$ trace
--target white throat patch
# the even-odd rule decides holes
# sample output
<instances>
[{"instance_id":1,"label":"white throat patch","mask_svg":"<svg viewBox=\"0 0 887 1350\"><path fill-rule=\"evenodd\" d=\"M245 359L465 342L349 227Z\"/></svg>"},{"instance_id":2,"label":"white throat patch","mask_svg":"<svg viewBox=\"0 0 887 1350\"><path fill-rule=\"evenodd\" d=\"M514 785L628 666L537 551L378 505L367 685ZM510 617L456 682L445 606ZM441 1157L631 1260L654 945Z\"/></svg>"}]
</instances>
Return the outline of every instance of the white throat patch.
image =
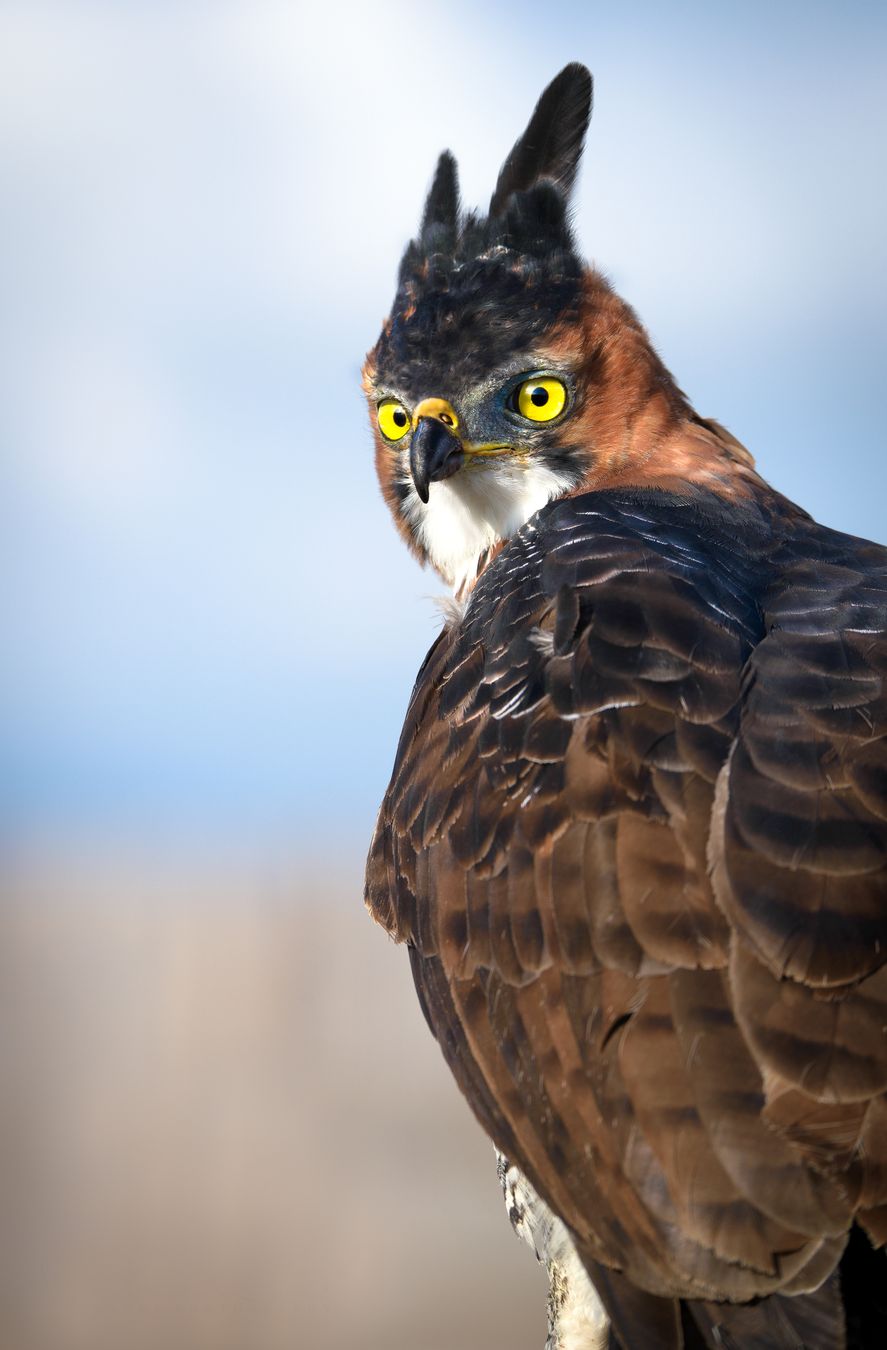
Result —
<instances>
[{"instance_id":1,"label":"white throat patch","mask_svg":"<svg viewBox=\"0 0 887 1350\"><path fill-rule=\"evenodd\" d=\"M500 461L493 463L469 463L449 479L431 484L427 505L421 502L410 481L410 491L401 509L433 564L456 593L475 577L479 559L493 545L512 536L536 511L572 486L573 477L558 473L536 462L524 460Z\"/></svg>"}]
</instances>

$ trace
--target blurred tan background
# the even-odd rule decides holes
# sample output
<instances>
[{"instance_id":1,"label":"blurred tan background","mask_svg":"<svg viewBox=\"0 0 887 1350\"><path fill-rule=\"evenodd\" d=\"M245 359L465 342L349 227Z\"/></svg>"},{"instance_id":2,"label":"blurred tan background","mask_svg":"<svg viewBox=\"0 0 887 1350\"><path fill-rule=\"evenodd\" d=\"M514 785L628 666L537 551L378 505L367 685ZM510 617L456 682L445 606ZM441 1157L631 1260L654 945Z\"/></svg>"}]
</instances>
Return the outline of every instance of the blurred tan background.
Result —
<instances>
[{"instance_id":1,"label":"blurred tan background","mask_svg":"<svg viewBox=\"0 0 887 1350\"><path fill-rule=\"evenodd\" d=\"M493 1151L458 1096L414 1001L406 956L363 914L356 871L329 878L249 875L239 869L170 877L147 865L136 872L81 861L63 872L17 865L0 907L0 1058L3 1202L0 1211L0 1342L5 1350L470 1350L485 1346L539 1350L544 1341L546 1280L531 1254L512 1233L497 1184Z\"/></svg>"}]
</instances>

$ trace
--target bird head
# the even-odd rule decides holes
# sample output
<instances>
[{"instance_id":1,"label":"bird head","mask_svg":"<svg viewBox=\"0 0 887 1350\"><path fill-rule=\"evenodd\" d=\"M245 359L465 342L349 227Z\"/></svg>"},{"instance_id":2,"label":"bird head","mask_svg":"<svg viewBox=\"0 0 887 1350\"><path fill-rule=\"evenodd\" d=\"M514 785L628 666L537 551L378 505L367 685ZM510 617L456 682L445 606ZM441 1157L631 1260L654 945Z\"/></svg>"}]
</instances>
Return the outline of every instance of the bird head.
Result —
<instances>
[{"instance_id":1,"label":"bird head","mask_svg":"<svg viewBox=\"0 0 887 1350\"><path fill-rule=\"evenodd\" d=\"M403 255L393 307L364 366L364 383L376 445L376 463L383 494L407 543L423 561L430 561L457 593L468 589L496 548L551 499L639 472L669 427L688 412L686 402L654 351L639 321L598 272L585 265L574 244L568 209L591 111L593 79L584 65L568 65L543 92L528 125L504 162L486 215L460 209L456 163L449 151L440 155L418 233Z\"/></svg>"},{"instance_id":2,"label":"bird head","mask_svg":"<svg viewBox=\"0 0 887 1350\"><path fill-rule=\"evenodd\" d=\"M526 130L505 161L486 216L461 212L456 164L449 151L440 156L417 236L408 246L401 263L394 304L377 343L366 360L364 379L376 441L376 462L383 493L407 541L423 560L429 559L456 589L470 580L485 552L522 525L531 513L582 476L564 448L563 430L580 396L571 353L554 354L549 340L557 328L576 325L581 302L583 267L573 245L567 210L591 109L592 81L584 66L568 66L545 91Z\"/></svg>"}]
</instances>

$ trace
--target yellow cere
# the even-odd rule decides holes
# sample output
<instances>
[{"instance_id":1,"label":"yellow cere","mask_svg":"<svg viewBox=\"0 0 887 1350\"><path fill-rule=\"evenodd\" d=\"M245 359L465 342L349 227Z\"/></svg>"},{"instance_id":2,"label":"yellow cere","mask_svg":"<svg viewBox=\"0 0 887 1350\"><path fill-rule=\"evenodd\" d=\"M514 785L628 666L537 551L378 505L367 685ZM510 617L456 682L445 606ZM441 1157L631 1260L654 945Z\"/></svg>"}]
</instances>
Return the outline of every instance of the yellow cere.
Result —
<instances>
[{"instance_id":1,"label":"yellow cere","mask_svg":"<svg viewBox=\"0 0 887 1350\"><path fill-rule=\"evenodd\" d=\"M378 423L383 436L390 441L397 441L403 438L410 429L410 418L404 407L399 401L392 399L386 399L378 406L377 413Z\"/></svg>"},{"instance_id":2,"label":"yellow cere","mask_svg":"<svg viewBox=\"0 0 887 1350\"><path fill-rule=\"evenodd\" d=\"M567 400L567 388L560 380L553 377L541 377L525 381L517 391L517 407L522 416L535 422L545 422L553 420L563 411Z\"/></svg>"}]
</instances>

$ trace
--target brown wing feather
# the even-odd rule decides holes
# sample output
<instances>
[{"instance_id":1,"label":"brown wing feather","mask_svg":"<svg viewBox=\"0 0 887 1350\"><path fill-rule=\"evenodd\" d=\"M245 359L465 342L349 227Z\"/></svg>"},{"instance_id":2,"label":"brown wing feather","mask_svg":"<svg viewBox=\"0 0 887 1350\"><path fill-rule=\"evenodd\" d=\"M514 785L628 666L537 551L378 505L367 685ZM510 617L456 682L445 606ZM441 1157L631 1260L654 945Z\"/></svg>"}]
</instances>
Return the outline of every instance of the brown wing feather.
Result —
<instances>
[{"instance_id":1,"label":"brown wing feather","mask_svg":"<svg viewBox=\"0 0 887 1350\"><path fill-rule=\"evenodd\" d=\"M570 1227L586 1263L621 1271L631 1285L667 1299L736 1299L817 1289L837 1264L856 1209L874 1237L885 1234L887 1197L887 988L879 971L887 950L887 769L880 739L886 732L887 554L829 534L794 514L779 535L780 513L738 521L723 505L702 510L664 494L592 495L550 507L516 537L482 575L463 623L443 635L420 672L368 864L368 907L394 936L410 941L416 983L448 1062L484 1127ZM658 1314L681 1343L675 1311ZM703 1329L718 1325L716 1308L696 1319ZM832 1317L834 1285L819 1310Z\"/></svg>"},{"instance_id":2,"label":"brown wing feather","mask_svg":"<svg viewBox=\"0 0 887 1350\"><path fill-rule=\"evenodd\" d=\"M825 531L789 541L774 559L775 581L762 599L768 634L753 653L740 734L726 774L723 837L719 843L719 901L750 947L778 978L785 975L810 986L845 986L875 972L887 958L887 687L887 566L883 549Z\"/></svg>"}]
</instances>

